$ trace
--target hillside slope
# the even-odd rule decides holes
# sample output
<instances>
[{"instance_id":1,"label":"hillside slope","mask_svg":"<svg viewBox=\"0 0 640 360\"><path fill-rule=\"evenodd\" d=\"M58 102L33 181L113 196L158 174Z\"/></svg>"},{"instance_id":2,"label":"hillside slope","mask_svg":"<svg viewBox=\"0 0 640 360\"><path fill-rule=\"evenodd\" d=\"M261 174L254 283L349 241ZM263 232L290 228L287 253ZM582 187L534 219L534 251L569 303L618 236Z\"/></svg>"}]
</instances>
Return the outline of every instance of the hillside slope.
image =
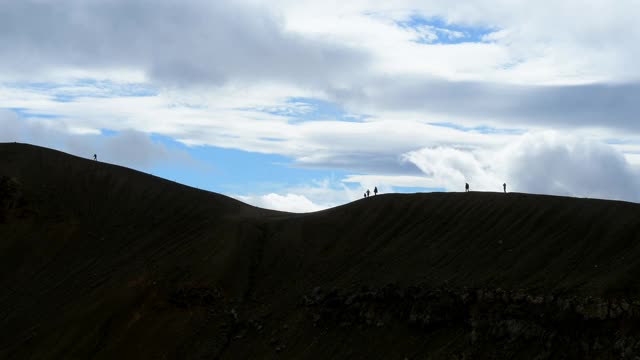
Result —
<instances>
[{"instance_id":1,"label":"hillside slope","mask_svg":"<svg viewBox=\"0 0 640 360\"><path fill-rule=\"evenodd\" d=\"M11 186L0 206L0 358L473 358L590 358L631 358L640 352L640 204L522 194L474 193L390 194L363 199L329 210L307 214L291 214L255 208L224 196L199 190L122 167L91 161L48 149L22 144L0 144L0 174Z\"/></svg>"}]
</instances>

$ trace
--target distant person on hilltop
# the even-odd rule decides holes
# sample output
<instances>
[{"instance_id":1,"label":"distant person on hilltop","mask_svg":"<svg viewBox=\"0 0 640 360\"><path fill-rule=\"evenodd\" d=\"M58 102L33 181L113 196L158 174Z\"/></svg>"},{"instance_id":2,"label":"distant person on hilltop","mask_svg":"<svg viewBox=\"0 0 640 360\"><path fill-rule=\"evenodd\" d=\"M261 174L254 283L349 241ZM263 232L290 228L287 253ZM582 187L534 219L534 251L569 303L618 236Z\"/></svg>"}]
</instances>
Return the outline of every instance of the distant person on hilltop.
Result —
<instances>
[{"instance_id":1,"label":"distant person on hilltop","mask_svg":"<svg viewBox=\"0 0 640 360\"><path fill-rule=\"evenodd\" d=\"M506 183L503 183L503 188L505 194L506 192Z\"/></svg>"},{"instance_id":2,"label":"distant person on hilltop","mask_svg":"<svg viewBox=\"0 0 640 360\"><path fill-rule=\"evenodd\" d=\"M370 192L368 188L366 192L366 197L369 197L370 196Z\"/></svg>"},{"instance_id":3,"label":"distant person on hilltop","mask_svg":"<svg viewBox=\"0 0 640 360\"><path fill-rule=\"evenodd\" d=\"M94 157L94 161L97 161L97 154L94 154L93 157Z\"/></svg>"},{"instance_id":4,"label":"distant person on hilltop","mask_svg":"<svg viewBox=\"0 0 640 360\"><path fill-rule=\"evenodd\" d=\"M470 187L468 183L465 183L465 192L469 192L470 191Z\"/></svg>"},{"instance_id":5,"label":"distant person on hilltop","mask_svg":"<svg viewBox=\"0 0 640 360\"><path fill-rule=\"evenodd\" d=\"M367 196L366 191L364 194L364 198L368 197Z\"/></svg>"},{"instance_id":6,"label":"distant person on hilltop","mask_svg":"<svg viewBox=\"0 0 640 360\"><path fill-rule=\"evenodd\" d=\"M377 187L374 187L374 196L377 195L378 191Z\"/></svg>"}]
</instances>

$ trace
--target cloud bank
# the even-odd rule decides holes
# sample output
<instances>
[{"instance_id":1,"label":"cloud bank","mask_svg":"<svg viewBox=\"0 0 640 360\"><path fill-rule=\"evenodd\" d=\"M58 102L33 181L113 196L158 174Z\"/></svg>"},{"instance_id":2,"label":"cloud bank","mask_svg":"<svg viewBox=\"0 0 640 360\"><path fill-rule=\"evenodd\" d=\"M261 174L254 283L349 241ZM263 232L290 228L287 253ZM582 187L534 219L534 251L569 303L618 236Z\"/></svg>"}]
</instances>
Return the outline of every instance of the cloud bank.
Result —
<instances>
[{"instance_id":1,"label":"cloud bank","mask_svg":"<svg viewBox=\"0 0 640 360\"><path fill-rule=\"evenodd\" d=\"M25 142L65 151L80 157L91 158L97 153L99 160L143 170L147 170L156 164L174 160L190 161L190 157L185 153L169 149L161 143L153 141L148 134L132 130L125 130L109 136L102 136L93 132L82 133L81 129L69 128L65 123L49 120L36 120L26 121L19 118L15 113L0 110L0 142Z\"/></svg>"},{"instance_id":2,"label":"cloud bank","mask_svg":"<svg viewBox=\"0 0 640 360\"><path fill-rule=\"evenodd\" d=\"M377 186L385 191L410 188L459 190L466 180L476 189L500 191L504 181L511 190L612 198L638 201L637 168L640 163L640 104L640 68L635 66L640 54L640 32L635 14L640 10L635 0L606 1L544 0L535 2L487 0L459 3L444 0L352 1L348 2L275 0L267 3L252 0L204 2L195 0L175 1L115 0L111 1L51 0L2 1L0 16L0 45L5 50L0 60L0 109L11 110L0 116L0 140L33 142L89 157L96 152L101 159L143 169L181 157L157 140L156 135L191 146L190 151L201 145L282 156L299 168L341 172L346 178L332 180L329 186L313 183L284 188L279 183L259 194L239 191L250 202L272 207L309 211L362 197L362 188Z\"/></svg>"},{"instance_id":3,"label":"cloud bank","mask_svg":"<svg viewBox=\"0 0 640 360\"><path fill-rule=\"evenodd\" d=\"M640 201L640 171L629 163L622 154L611 146L598 141L550 132L528 134L498 150L466 150L447 147L426 148L406 154L406 160L415 164L428 176L448 190L453 191L463 191L465 182L470 182L472 190L487 191L501 191L503 182L506 182L510 191L636 201Z\"/></svg>"},{"instance_id":4,"label":"cloud bank","mask_svg":"<svg viewBox=\"0 0 640 360\"><path fill-rule=\"evenodd\" d=\"M258 207L282 211L288 212L303 213L319 211L327 208L327 207L314 203L305 196L303 195L288 193L284 195L280 195L275 193L270 193L265 195L249 196L236 196L237 199L244 202L252 205Z\"/></svg>"},{"instance_id":5,"label":"cloud bank","mask_svg":"<svg viewBox=\"0 0 640 360\"><path fill-rule=\"evenodd\" d=\"M163 84L176 86L218 85L228 81L249 81L253 83L268 80L301 82L312 85L321 85L361 68L367 61L367 55L359 50L285 31L282 22L271 9L261 6L253 6L233 1L217 1L211 2L188 0L179 2L164 0L150 2L142 0L87 1L77 0L56 1L27 0L3 2L0 14L0 46L8 50L0 61L0 68L26 74L76 68L93 70L116 69L141 71L150 79Z\"/></svg>"}]
</instances>

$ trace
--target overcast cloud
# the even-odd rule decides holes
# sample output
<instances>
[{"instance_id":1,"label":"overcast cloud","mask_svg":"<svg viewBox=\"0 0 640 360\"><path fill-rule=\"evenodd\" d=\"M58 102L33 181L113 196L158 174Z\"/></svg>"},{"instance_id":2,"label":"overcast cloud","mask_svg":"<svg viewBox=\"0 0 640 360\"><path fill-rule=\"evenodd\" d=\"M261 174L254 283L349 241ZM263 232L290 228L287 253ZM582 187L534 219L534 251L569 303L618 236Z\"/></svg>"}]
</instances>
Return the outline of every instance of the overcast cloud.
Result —
<instances>
[{"instance_id":1,"label":"overcast cloud","mask_svg":"<svg viewBox=\"0 0 640 360\"><path fill-rule=\"evenodd\" d=\"M336 205L361 197L361 188L377 186L387 192L403 187L458 189L469 178L474 189L499 190L505 180L512 190L639 201L637 176L640 163L640 67L640 28L636 26L640 5L634 0L607 1L549 0L535 1L488 0L466 1L435 0L273 1L160 1L0 0L0 110L0 141L27 141L90 157L94 152L117 163L144 169L188 156L153 140L152 133L192 146L206 146L285 156L297 167L344 171L347 177L259 193L231 194L257 205L296 211L309 211ZM115 135L103 136L103 129L114 131Z\"/></svg>"},{"instance_id":2,"label":"overcast cloud","mask_svg":"<svg viewBox=\"0 0 640 360\"><path fill-rule=\"evenodd\" d=\"M415 164L428 176L450 191L462 191L466 182L470 183L472 190L489 191L502 191L502 183L507 183L510 191L639 201L640 197L640 171L632 166L619 151L610 146L594 140L550 132L523 135L500 150L479 150L471 151L446 147L426 148L406 154L406 160Z\"/></svg>"},{"instance_id":3,"label":"overcast cloud","mask_svg":"<svg viewBox=\"0 0 640 360\"><path fill-rule=\"evenodd\" d=\"M531 126L542 127L552 126L569 128L587 127L605 127L621 131L640 132L640 101L640 83L618 83L567 85L519 85L472 81L450 81L439 78L428 78L398 76L378 79L357 86L351 90L341 89L334 94L335 98L362 110L425 112L433 117L444 116L466 122L471 118L472 122L515 127Z\"/></svg>"},{"instance_id":4,"label":"overcast cloud","mask_svg":"<svg viewBox=\"0 0 640 360\"><path fill-rule=\"evenodd\" d=\"M319 86L363 67L367 62L366 52L336 44L308 38L301 34L286 32L280 19L266 6L250 6L234 1L161 1L128 0L96 1L70 0L61 1L41 0L20 1L2 1L0 15L0 46L6 49L0 63L5 69L30 74L35 70L43 72L76 67L87 69L139 69L152 79L168 85L188 86L201 85L217 85L231 80L255 83L268 80L287 81Z\"/></svg>"},{"instance_id":5,"label":"overcast cloud","mask_svg":"<svg viewBox=\"0 0 640 360\"><path fill-rule=\"evenodd\" d=\"M0 142L26 142L65 151L80 157L92 158L94 154L98 154L99 160L144 170L150 169L153 165L172 160L179 160L185 162L194 162L186 153L174 150L170 151L161 143L153 141L148 134L132 130L126 130L113 135L104 137L97 134L90 134L74 133L64 123L46 120L42 121L33 120L27 121L19 119L14 113L4 110L0 110Z\"/></svg>"}]
</instances>

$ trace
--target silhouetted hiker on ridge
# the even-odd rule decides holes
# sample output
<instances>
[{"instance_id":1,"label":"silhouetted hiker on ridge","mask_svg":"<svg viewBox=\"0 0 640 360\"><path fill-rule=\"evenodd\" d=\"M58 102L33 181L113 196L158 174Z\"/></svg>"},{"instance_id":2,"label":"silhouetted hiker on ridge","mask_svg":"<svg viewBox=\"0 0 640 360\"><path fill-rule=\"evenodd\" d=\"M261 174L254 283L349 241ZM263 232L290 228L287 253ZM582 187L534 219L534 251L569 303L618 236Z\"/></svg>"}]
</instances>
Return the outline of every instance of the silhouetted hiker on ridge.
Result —
<instances>
[{"instance_id":1,"label":"silhouetted hiker on ridge","mask_svg":"<svg viewBox=\"0 0 640 360\"><path fill-rule=\"evenodd\" d=\"M367 198L368 197L370 196L370 192L369 189L367 189L366 194Z\"/></svg>"},{"instance_id":2,"label":"silhouetted hiker on ridge","mask_svg":"<svg viewBox=\"0 0 640 360\"><path fill-rule=\"evenodd\" d=\"M377 195L378 191L377 187L374 187L374 196Z\"/></svg>"},{"instance_id":3,"label":"silhouetted hiker on ridge","mask_svg":"<svg viewBox=\"0 0 640 360\"><path fill-rule=\"evenodd\" d=\"M506 183L503 183L504 194L505 192L506 194Z\"/></svg>"},{"instance_id":4,"label":"silhouetted hiker on ridge","mask_svg":"<svg viewBox=\"0 0 640 360\"><path fill-rule=\"evenodd\" d=\"M368 197L367 196L366 191L364 194L364 198Z\"/></svg>"},{"instance_id":5,"label":"silhouetted hiker on ridge","mask_svg":"<svg viewBox=\"0 0 640 360\"><path fill-rule=\"evenodd\" d=\"M94 154L93 157L94 157L94 161L97 161L97 154Z\"/></svg>"},{"instance_id":6,"label":"silhouetted hiker on ridge","mask_svg":"<svg viewBox=\"0 0 640 360\"><path fill-rule=\"evenodd\" d=\"M469 184L467 183L465 183L465 192L469 192L470 190Z\"/></svg>"}]
</instances>

